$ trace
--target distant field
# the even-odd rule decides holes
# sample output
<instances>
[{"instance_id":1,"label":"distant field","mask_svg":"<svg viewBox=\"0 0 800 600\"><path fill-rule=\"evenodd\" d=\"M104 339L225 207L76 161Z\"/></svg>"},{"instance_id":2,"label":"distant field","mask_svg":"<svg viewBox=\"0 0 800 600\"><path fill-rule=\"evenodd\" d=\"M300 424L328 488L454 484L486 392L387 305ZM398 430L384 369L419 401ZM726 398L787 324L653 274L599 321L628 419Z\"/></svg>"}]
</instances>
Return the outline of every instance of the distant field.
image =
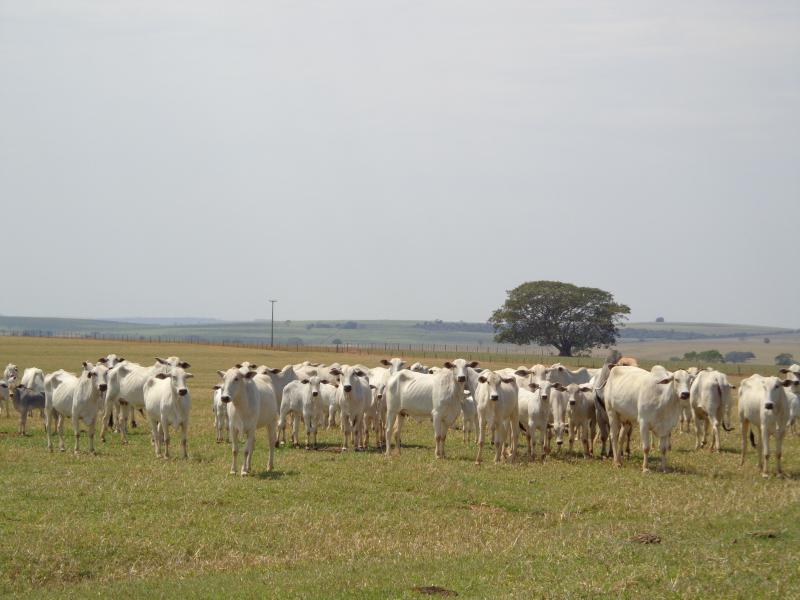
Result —
<instances>
[{"instance_id":1,"label":"distant field","mask_svg":"<svg viewBox=\"0 0 800 600\"><path fill-rule=\"evenodd\" d=\"M243 359L279 366L304 359L341 360L342 354L285 353L204 345L121 343L15 337L0 339L0 364L78 369L80 361L113 352L147 363L156 355L178 354L193 364L190 460L155 460L146 426L135 431L127 448L114 435L97 456L48 453L38 416L25 439L15 435L17 417L0 421L0 596L20 598L144 597L425 598L412 588L437 585L469 598L593 597L670 598L795 597L800 555L800 438L790 435L783 450L788 479L761 480L752 452L743 468L738 465L739 431L724 435L721 454L691 451L694 436L674 435L669 474L640 474L638 444L623 470L613 470L607 461L582 459L565 451L542 464L473 465L475 447L466 445L457 431L448 435L446 460L434 460L430 425L409 420L402 455L387 458L376 452L339 454L340 433L323 432L319 451L283 448L277 452L275 473L265 473L265 433L259 433L254 459L255 477L228 476L230 448L215 444L209 400L216 370ZM654 533L662 542L645 546L630 539L640 533ZM364 355L352 357L373 366L379 357Z\"/></svg>"}]
</instances>

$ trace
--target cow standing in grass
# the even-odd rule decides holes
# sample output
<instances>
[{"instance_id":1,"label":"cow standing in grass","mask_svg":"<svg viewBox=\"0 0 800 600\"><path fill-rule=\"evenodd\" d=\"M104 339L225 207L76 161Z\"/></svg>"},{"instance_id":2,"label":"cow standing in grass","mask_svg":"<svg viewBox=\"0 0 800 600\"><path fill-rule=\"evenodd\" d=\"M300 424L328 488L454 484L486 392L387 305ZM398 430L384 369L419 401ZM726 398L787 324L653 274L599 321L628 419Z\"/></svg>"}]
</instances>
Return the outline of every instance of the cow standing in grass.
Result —
<instances>
[{"instance_id":1,"label":"cow standing in grass","mask_svg":"<svg viewBox=\"0 0 800 600\"><path fill-rule=\"evenodd\" d=\"M777 377L766 377L756 374L745 379L740 383L739 400L739 415L742 431L741 464L744 464L747 445L747 438L751 426L758 430L761 448L758 454L759 464L763 477L769 477L768 467L770 452L769 438L774 436L775 442L776 474L782 476L782 445L788 419L788 401L784 389L792 385L791 380L782 380ZM754 436L750 438L756 446Z\"/></svg>"}]
</instances>

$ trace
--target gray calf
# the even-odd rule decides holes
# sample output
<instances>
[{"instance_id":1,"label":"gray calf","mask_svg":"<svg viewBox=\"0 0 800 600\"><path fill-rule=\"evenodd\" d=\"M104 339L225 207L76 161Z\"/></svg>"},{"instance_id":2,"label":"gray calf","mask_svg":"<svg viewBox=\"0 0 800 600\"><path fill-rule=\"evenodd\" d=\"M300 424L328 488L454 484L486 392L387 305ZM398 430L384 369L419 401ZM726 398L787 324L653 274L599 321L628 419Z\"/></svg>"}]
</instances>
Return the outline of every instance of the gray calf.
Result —
<instances>
[{"instance_id":1,"label":"gray calf","mask_svg":"<svg viewBox=\"0 0 800 600\"><path fill-rule=\"evenodd\" d=\"M20 414L20 419L19 434L26 435L26 424L28 415L33 409L37 409L43 410L45 406L45 396L44 392L38 392L22 386L17 386L13 391L13 404L15 408Z\"/></svg>"}]
</instances>

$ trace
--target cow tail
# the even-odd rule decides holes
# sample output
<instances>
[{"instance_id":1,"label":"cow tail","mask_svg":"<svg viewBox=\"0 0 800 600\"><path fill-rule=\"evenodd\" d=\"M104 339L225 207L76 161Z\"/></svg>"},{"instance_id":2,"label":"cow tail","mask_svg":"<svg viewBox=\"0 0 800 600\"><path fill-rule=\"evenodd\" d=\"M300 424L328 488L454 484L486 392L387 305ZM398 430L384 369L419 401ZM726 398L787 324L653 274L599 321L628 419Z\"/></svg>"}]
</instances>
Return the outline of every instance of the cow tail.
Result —
<instances>
[{"instance_id":1,"label":"cow tail","mask_svg":"<svg viewBox=\"0 0 800 600\"><path fill-rule=\"evenodd\" d=\"M756 447L756 443L754 433L752 430L749 432L749 436L752 447Z\"/></svg>"}]
</instances>

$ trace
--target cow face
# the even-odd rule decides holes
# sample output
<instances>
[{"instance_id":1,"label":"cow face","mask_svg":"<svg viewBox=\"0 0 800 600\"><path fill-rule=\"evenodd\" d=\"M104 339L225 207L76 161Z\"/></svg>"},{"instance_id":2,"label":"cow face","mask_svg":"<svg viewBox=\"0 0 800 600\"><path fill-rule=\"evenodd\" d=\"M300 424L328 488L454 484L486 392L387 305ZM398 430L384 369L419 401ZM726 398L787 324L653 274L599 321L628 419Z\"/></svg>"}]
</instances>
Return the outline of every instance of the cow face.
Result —
<instances>
[{"instance_id":1,"label":"cow face","mask_svg":"<svg viewBox=\"0 0 800 600\"><path fill-rule=\"evenodd\" d=\"M463 359L459 358L452 361L448 361L444 363L444 367L453 371L457 382L463 384L467 382L468 378L468 369L470 368L475 369L479 364L478 360L469 362Z\"/></svg>"},{"instance_id":2,"label":"cow face","mask_svg":"<svg viewBox=\"0 0 800 600\"><path fill-rule=\"evenodd\" d=\"M383 365L389 368L390 374L393 374L403 369L405 365L405 361L400 358L393 358L391 359L383 359L379 362Z\"/></svg>"},{"instance_id":3,"label":"cow face","mask_svg":"<svg viewBox=\"0 0 800 600\"><path fill-rule=\"evenodd\" d=\"M570 384L566 388L565 394L566 393L568 400L568 407L573 408L585 400L584 394L591 391L591 389L588 385Z\"/></svg>"},{"instance_id":4,"label":"cow face","mask_svg":"<svg viewBox=\"0 0 800 600\"><path fill-rule=\"evenodd\" d=\"M690 388L692 381L692 376L686 371L681 369L673 372L673 383L677 396L682 400L688 400L690 396Z\"/></svg>"},{"instance_id":5,"label":"cow face","mask_svg":"<svg viewBox=\"0 0 800 600\"><path fill-rule=\"evenodd\" d=\"M237 367L233 367L225 371L217 371L222 378L221 399L223 403L228 403L238 398L243 394L248 381L254 377L256 373L249 370L244 374Z\"/></svg>"},{"instance_id":6,"label":"cow face","mask_svg":"<svg viewBox=\"0 0 800 600\"><path fill-rule=\"evenodd\" d=\"M495 402L500 399L500 388L502 383L510 384L517 381L513 378L504 378L493 371L487 371L482 372L477 378L478 383L487 387L488 400Z\"/></svg>"},{"instance_id":7,"label":"cow face","mask_svg":"<svg viewBox=\"0 0 800 600\"><path fill-rule=\"evenodd\" d=\"M357 381L359 377L365 377L366 373L360 369L352 366L345 365L340 368L333 368L330 370L330 374L338 376L339 383L342 387L345 394L348 394L352 392L353 387L361 384Z\"/></svg>"}]
</instances>

